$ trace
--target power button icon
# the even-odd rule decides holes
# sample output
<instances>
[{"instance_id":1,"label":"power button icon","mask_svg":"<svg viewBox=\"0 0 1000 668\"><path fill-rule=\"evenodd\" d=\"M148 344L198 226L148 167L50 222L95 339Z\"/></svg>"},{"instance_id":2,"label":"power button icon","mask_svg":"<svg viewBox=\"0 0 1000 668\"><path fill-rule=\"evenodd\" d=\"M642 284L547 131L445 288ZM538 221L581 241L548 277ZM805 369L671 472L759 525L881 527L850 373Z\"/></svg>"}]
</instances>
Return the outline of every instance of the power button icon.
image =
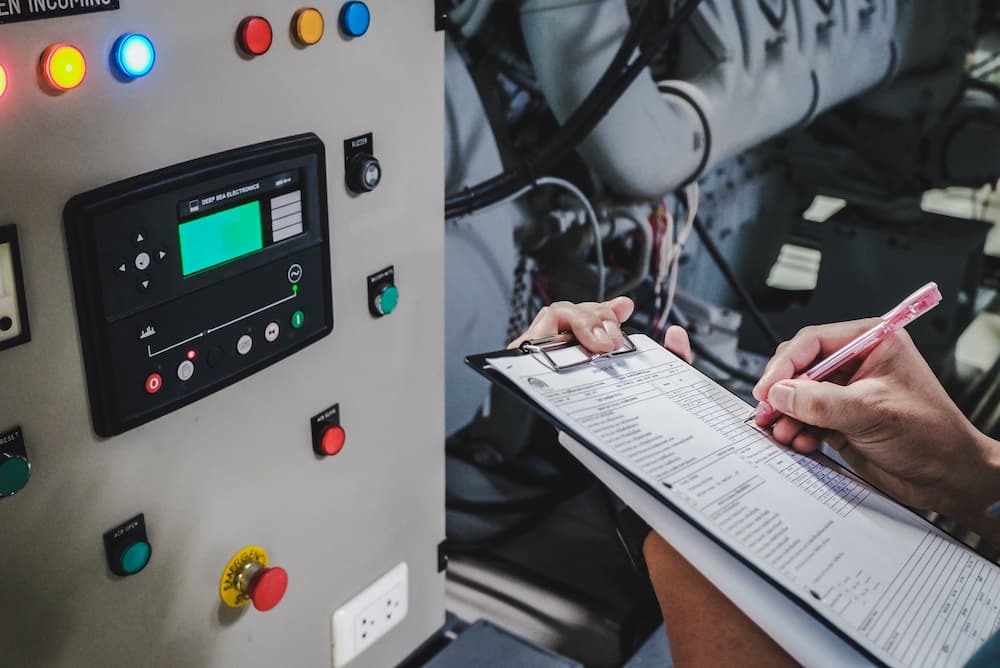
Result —
<instances>
[{"instance_id":1,"label":"power button icon","mask_svg":"<svg viewBox=\"0 0 1000 668\"><path fill-rule=\"evenodd\" d=\"M295 284L299 283L303 275L303 271L302 266L296 263L289 267L287 277L290 283Z\"/></svg>"}]
</instances>

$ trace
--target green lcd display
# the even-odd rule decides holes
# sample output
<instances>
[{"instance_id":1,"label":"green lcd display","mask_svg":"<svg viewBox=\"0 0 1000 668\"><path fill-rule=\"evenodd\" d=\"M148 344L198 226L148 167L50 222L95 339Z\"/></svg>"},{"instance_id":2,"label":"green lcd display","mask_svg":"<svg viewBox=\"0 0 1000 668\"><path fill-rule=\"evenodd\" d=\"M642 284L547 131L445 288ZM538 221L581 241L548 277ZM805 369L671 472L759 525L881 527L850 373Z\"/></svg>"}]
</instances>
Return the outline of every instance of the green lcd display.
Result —
<instances>
[{"instance_id":1,"label":"green lcd display","mask_svg":"<svg viewBox=\"0 0 1000 668\"><path fill-rule=\"evenodd\" d=\"M199 271L225 263L263 249L263 239L260 203L255 201L183 223L179 226L180 250L183 276L188 276Z\"/></svg>"}]
</instances>

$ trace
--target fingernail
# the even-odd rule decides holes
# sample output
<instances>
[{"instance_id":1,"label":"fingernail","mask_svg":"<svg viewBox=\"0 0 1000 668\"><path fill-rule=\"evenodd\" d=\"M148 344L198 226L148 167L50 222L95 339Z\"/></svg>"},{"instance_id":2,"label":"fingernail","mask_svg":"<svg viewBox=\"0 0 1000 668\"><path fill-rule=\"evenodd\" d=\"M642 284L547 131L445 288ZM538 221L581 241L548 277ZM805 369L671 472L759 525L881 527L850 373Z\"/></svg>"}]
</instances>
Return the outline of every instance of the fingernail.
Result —
<instances>
[{"instance_id":1,"label":"fingernail","mask_svg":"<svg viewBox=\"0 0 1000 668\"><path fill-rule=\"evenodd\" d=\"M607 321L603 321L603 326L610 338L611 342L622 342L623 334L620 327L617 322Z\"/></svg>"},{"instance_id":2,"label":"fingernail","mask_svg":"<svg viewBox=\"0 0 1000 668\"><path fill-rule=\"evenodd\" d=\"M762 399L758 394L760 391L762 386L762 382L758 380L757 386L756 384L752 391L752 396L759 401Z\"/></svg>"},{"instance_id":3,"label":"fingernail","mask_svg":"<svg viewBox=\"0 0 1000 668\"><path fill-rule=\"evenodd\" d=\"M606 345L611 345L611 340L607 331L602 327L593 327L592 333L595 339L599 344Z\"/></svg>"},{"instance_id":4,"label":"fingernail","mask_svg":"<svg viewBox=\"0 0 1000 668\"><path fill-rule=\"evenodd\" d=\"M780 383L772 387L768 395L767 400L773 408L783 413L789 414L793 411L795 388L789 385Z\"/></svg>"}]
</instances>

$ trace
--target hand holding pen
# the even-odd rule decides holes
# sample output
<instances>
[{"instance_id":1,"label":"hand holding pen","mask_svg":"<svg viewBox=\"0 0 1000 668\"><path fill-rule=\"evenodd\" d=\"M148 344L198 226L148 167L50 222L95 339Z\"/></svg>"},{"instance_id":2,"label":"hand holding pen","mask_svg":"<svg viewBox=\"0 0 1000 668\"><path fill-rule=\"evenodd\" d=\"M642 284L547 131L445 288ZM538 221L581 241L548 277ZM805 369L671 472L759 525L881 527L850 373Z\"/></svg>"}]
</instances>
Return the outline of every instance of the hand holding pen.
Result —
<instances>
[{"instance_id":1,"label":"hand holding pen","mask_svg":"<svg viewBox=\"0 0 1000 668\"><path fill-rule=\"evenodd\" d=\"M864 357L883 341L939 304L942 298L936 284L932 282L927 284L901 302L898 306L882 316L878 323L841 347L797 378L816 381L823 381L849 363ZM780 411L763 399L747 421L753 420L762 426L771 426L781 415Z\"/></svg>"},{"instance_id":2,"label":"hand holding pen","mask_svg":"<svg viewBox=\"0 0 1000 668\"><path fill-rule=\"evenodd\" d=\"M780 415L776 421L766 413L756 423L768 425L775 440L805 454L816 451L824 441L836 450L857 473L903 503L919 509L938 511L1000 544L999 520L986 518L985 510L997 502L1000 485L1000 443L980 433L954 404L905 331L897 326L894 333L877 337L880 342L841 366L826 383L802 377L808 370L887 322L870 319L804 328L794 339L780 346L754 390L754 396L769 403ZM894 309L889 315L912 321L913 313L906 315Z\"/></svg>"}]
</instances>

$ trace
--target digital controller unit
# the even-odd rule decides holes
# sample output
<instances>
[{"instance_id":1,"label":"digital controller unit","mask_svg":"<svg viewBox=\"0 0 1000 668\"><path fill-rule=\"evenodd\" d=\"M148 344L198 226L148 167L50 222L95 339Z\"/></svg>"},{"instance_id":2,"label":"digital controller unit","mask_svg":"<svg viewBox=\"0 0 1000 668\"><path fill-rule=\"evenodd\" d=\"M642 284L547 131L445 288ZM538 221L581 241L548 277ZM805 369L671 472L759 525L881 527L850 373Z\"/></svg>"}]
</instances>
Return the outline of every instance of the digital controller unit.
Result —
<instances>
[{"instance_id":1,"label":"digital controller unit","mask_svg":"<svg viewBox=\"0 0 1000 668\"><path fill-rule=\"evenodd\" d=\"M116 435L184 406L276 362L331 332L333 317L324 145L315 135L300 135L191 161L75 196L65 207L65 223L95 432L103 437Z\"/></svg>"}]
</instances>

